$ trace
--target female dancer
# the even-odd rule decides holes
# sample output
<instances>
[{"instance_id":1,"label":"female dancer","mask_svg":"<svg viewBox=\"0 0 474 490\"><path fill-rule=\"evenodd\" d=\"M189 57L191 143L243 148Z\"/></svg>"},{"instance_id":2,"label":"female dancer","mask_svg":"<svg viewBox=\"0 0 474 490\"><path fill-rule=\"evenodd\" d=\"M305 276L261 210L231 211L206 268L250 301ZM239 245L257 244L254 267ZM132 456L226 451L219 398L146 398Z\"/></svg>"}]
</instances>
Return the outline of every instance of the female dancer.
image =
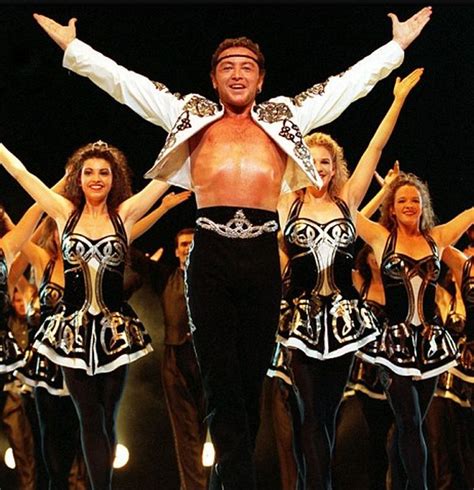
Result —
<instances>
[{"instance_id":1,"label":"female dancer","mask_svg":"<svg viewBox=\"0 0 474 490\"><path fill-rule=\"evenodd\" d=\"M449 267L447 278L437 292L437 302L441 318L457 343L460 353L459 364L440 375L433 401L429 409L425 422L429 451L433 466L434 487L439 488L452 488L466 490L474 488L474 359L474 257L469 258L457 248L448 247L443 252L442 259Z\"/></svg>"},{"instance_id":2,"label":"female dancer","mask_svg":"<svg viewBox=\"0 0 474 490\"><path fill-rule=\"evenodd\" d=\"M80 448L79 429L79 421L72 401L64 381L60 366L30 347L27 363L14 374L23 382L34 388L36 408L40 427L41 453L45 464L49 482L48 487L52 490L67 490L72 466L75 459L79 469L83 462ZM30 314L36 333L47 317L57 312L64 293L64 274L56 223L52 218L47 217L34 234L39 236L38 245L34 244L35 238L25 244L22 249L31 264L38 291L38 299L39 319L34 313L34 308L30 303ZM76 484L86 489L87 483L80 478ZM77 471L78 475L82 477L82 471Z\"/></svg>"},{"instance_id":3,"label":"female dancer","mask_svg":"<svg viewBox=\"0 0 474 490\"><path fill-rule=\"evenodd\" d=\"M66 197L53 193L11 153L0 144L0 161L37 202L56 222L61 240L65 282L61 311L47 318L37 336L36 348L62 367L66 383L79 416L83 449L90 481L94 490L105 490L111 488L112 468L116 441L115 426L119 403L122 396L129 364L152 351L148 333L131 308L123 300L123 272L129 237L134 224L170 186L160 181L152 181L141 191L131 197L129 172L125 157L119 149L101 141L82 146L72 154L67 165L69 170L64 191Z\"/></svg>"},{"instance_id":4,"label":"female dancer","mask_svg":"<svg viewBox=\"0 0 474 490\"><path fill-rule=\"evenodd\" d=\"M433 395L438 374L456 364L457 350L453 339L439 324L435 312L435 289L440 267L440 255L445 247L456 241L473 221L474 209L467 210L446 224L433 227L434 217L427 186L414 175L402 172L391 185L382 206L380 223L372 222L359 213L357 221L357 229L362 239L371 246L381 269L386 301L385 310L388 319L378 343L375 361L380 367L380 378L395 417L395 435L393 440L397 444L410 487L415 490L427 489L426 446L422 430L422 423ZM405 482L393 481L394 488L405 488Z\"/></svg>"},{"instance_id":5,"label":"female dancer","mask_svg":"<svg viewBox=\"0 0 474 490\"><path fill-rule=\"evenodd\" d=\"M295 447L302 450L304 458L305 485L310 489L331 488L330 462L334 444L336 415L352 363L354 351L374 339L378 334L375 319L369 308L358 299L358 294L352 284L353 247L356 237L354 222L357 210L369 186L382 151L392 132L406 97L419 80L423 71L420 67L402 80L397 78L394 89L394 100L349 180L342 148L328 135L315 133L305 138L311 152L317 170L323 181L322 189L311 187L283 196L279 204L279 215L284 238L283 251L283 298L277 342L291 349L291 368L294 386L301 400L302 414L293 414L294 434L300 434L300 441L295 442ZM301 420L302 427L297 427Z\"/></svg>"},{"instance_id":6,"label":"female dancer","mask_svg":"<svg viewBox=\"0 0 474 490\"><path fill-rule=\"evenodd\" d=\"M41 215L42 211L37 205L33 205L24 215L20 221L19 226L15 226L3 208L1 207L0 226L0 374L0 411L3 415L3 424L16 460L18 464L16 469L19 485L23 488L28 488L41 483L41 476L40 465L35 461L34 426L34 419L29 417L35 412L28 410L32 405L30 396L31 390L27 392L18 380L14 376L14 371L25 363L25 350L28 344L28 329L26 325L24 306L24 295L16 285L23 287L27 280L22 276L26 261L19 260L19 251L24 241L28 239ZM24 280L20 285L20 279Z\"/></svg>"},{"instance_id":7,"label":"female dancer","mask_svg":"<svg viewBox=\"0 0 474 490\"><path fill-rule=\"evenodd\" d=\"M11 310L11 301L9 292L22 272L15 270L15 263L21 268L20 261L13 261L23 245L30 237L42 214L42 209L35 204L29 208L16 227L10 220L2 206L0 210L0 285L0 373L11 373L25 362L24 357L14 337L7 326ZM53 188L58 191L62 188L63 182L59 181Z\"/></svg>"}]
</instances>

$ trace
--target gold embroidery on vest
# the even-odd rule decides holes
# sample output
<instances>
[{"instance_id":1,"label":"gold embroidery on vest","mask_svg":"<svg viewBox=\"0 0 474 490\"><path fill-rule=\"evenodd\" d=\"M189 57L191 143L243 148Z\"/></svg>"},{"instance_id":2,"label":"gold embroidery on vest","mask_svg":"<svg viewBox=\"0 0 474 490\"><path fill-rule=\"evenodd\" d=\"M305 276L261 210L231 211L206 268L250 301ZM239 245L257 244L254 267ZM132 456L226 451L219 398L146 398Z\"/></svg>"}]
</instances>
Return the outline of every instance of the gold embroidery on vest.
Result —
<instances>
[{"instance_id":1,"label":"gold embroidery on vest","mask_svg":"<svg viewBox=\"0 0 474 490\"><path fill-rule=\"evenodd\" d=\"M267 123L274 123L279 121L283 121L292 117L293 115L290 109L286 104L282 103L277 103L267 102L261 104L254 109L258 116L258 119Z\"/></svg>"}]
</instances>

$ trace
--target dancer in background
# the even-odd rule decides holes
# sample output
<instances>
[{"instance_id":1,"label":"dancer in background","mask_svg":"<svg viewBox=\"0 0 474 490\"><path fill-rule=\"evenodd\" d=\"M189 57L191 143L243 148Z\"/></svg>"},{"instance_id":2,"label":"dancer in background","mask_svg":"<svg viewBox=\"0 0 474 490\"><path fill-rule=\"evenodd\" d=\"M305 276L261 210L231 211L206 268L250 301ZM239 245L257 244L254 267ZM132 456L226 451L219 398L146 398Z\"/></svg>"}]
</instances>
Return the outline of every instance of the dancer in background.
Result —
<instances>
[{"instance_id":1,"label":"dancer in background","mask_svg":"<svg viewBox=\"0 0 474 490\"><path fill-rule=\"evenodd\" d=\"M26 384L34 388L34 395L40 428L41 442L41 451L48 475L48 488L56 490L68 490L70 483L71 473L73 473L75 488L87 488L87 477L80 445L79 420L72 400L66 387L60 366L35 350L30 347L28 362L16 372L16 376ZM36 319L34 304L30 306L30 317L34 318L35 335L46 318L58 312L64 292L64 272L56 223L51 217L47 217L36 231L32 238L22 248L22 252L29 260L38 291L38 304L39 314Z\"/></svg>"},{"instance_id":2,"label":"dancer in background","mask_svg":"<svg viewBox=\"0 0 474 490\"><path fill-rule=\"evenodd\" d=\"M473 224L466 232L468 242L463 250L463 252L467 257L474 255L474 226Z\"/></svg>"},{"instance_id":3,"label":"dancer in background","mask_svg":"<svg viewBox=\"0 0 474 490\"><path fill-rule=\"evenodd\" d=\"M201 376L193 345L184 291L184 279L187 259L194 236L194 228L185 228L178 231L174 239L175 255L178 260L178 265L173 267L163 263L155 254L148 261L147 266L152 286L158 295L162 306L164 326L164 348L161 367L162 383L173 435L177 462L182 490L204 490L208 488L209 478L209 470L203 466L202 455L207 432L205 402Z\"/></svg>"},{"instance_id":4,"label":"dancer in background","mask_svg":"<svg viewBox=\"0 0 474 490\"><path fill-rule=\"evenodd\" d=\"M443 251L442 259L449 267L437 289L437 302L440 318L457 343L460 353L459 364L440 375L433 401L429 409L425 422L428 446L433 470L433 486L438 489L471 490L474 486L474 337L474 317L473 313L474 295L474 258L468 257L457 248L448 247Z\"/></svg>"},{"instance_id":5,"label":"dancer in background","mask_svg":"<svg viewBox=\"0 0 474 490\"><path fill-rule=\"evenodd\" d=\"M22 276L26 263L15 259L22 244L33 230L42 213L39 206L35 205L28 210L20 221L25 229L15 227L4 208L1 208L0 231L0 363L0 408L2 423L17 463L16 472L19 486L27 490L34 489L37 484L37 462L35 456L35 445L32 426L29 419L29 415L26 404L31 393L27 386L21 384L13 375L14 370L24 364L24 350L28 343L28 330L25 319L25 307L22 294L15 286Z\"/></svg>"}]
</instances>

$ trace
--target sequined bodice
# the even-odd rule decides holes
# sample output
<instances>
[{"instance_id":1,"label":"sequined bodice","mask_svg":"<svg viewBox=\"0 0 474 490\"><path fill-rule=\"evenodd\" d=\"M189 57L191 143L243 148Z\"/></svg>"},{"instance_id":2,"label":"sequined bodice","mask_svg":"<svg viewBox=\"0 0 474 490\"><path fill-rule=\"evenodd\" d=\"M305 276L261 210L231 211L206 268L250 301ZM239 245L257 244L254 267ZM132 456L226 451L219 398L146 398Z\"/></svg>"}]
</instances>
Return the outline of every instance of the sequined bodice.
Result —
<instances>
[{"instance_id":1,"label":"sequined bodice","mask_svg":"<svg viewBox=\"0 0 474 490\"><path fill-rule=\"evenodd\" d=\"M125 262L128 247L124 227L118 215L110 215L116 233L96 239L91 239L79 233L75 233L74 229L80 217L80 212L75 212L66 224L62 239L62 251L64 266L65 283L64 292L64 304L69 311L81 309L94 314L109 311L116 311L123 302L123 278Z\"/></svg>"},{"instance_id":2,"label":"sequined bodice","mask_svg":"<svg viewBox=\"0 0 474 490\"><path fill-rule=\"evenodd\" d=\"M45 268L39 288L39 299L41 315L41 322L48 316L53 313L59 303L62 299L64 294L64 287L51 281L52 274L54 267L55 261L53 258Z\"/></svg>"},{"instance_id":3,"label":"sequined bodice","mask_svg":"<svg viewBox=\"0 0 474 490\"><path fill-rule=\"evenodd\" d=\"M93 262L94 260L109 267L115 267L120 266L124 262L127 251L127 244L124 238L115 234L106 236L99 239L94 240L78 233L72 233L64 239L62 248L63 254L63 259L73 266L85 262Z\"/></svg>"},{"instance_id":4,"label":"sequined bodice","mask_svg":"<svg viewBox=\"0 0 474 490\"><path fill-rule=\"evenodd\" d=\"M9 311L11 306L8 291L8 269L5 255L2 249L0 247L0 328L6 326L8 318Z\"/></svg>"},{"instance_id":5,"label":"sequined bodice","mask_svg":"<svg viewBox=\"0 0 474 490\"><path fill-rule=\"evenodd\" d=\"M292 205L284 232L285 244L289 258L293 285L298 284L304 289L309 290L316 294L327 296L340 291L345 297L350 289L353 294L351 274L353 262L353 247L356 237L355 227L346 204L340 198L335 201L342 213L342 217L335 218L326 223L319 223L312 219L299 216L302 206L302 200L298 199Z\"/></svg>"},{"instance_id":6,"label":"sequined bodice","mask_svg":"<svg viewBox=\"0 0 474 490\"><path fill-rule=\"evenodd\" d=\"M462 278L462 284L461 291L462 297L466 310L466 331L470 337L474 337L474 277L472 274L472 269L474 266L474 256L471 256L464 264Z\"/></svg>"},{"instance_id":7,"label":"sequined bodice","mask_svg":"<svg viewBox=\"0 0 474 490\"><path fill-rule=\"evenodd\" d=\"M382 259L381 269L386 299L386 314L392 324L404 323L418 325L433 322L435 317L435 290L440 271L440 261L437 246L429 235L424 235L433 253L423 258L417 259L395 251L396 243L396 232L392 232L388 239Z\"/></svg>"}]
</instances>

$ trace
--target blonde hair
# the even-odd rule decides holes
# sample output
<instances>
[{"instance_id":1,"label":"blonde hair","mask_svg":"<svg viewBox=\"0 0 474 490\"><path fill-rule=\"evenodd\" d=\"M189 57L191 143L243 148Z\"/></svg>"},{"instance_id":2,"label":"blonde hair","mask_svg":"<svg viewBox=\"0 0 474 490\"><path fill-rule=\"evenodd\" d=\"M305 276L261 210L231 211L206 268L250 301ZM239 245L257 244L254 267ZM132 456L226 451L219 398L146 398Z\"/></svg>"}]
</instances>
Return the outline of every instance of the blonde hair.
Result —
<instances>
[{"instance_id":1,"label":"blonde hair","mask_svg":"<svg viewBox=\"0 0 474 490\"><path fill-rule=\"evenodd\" d=\"M343 148L329 135L321 132L315 132L305 136L304 141L310 149L315 146L322 146L330 153L334 166L335 172L328 186L328 194L332 197L337 196L341 190L343 186L347 181L349 177L349 173L346 160L345 160Z\"/></svg>"}]
</instances>

